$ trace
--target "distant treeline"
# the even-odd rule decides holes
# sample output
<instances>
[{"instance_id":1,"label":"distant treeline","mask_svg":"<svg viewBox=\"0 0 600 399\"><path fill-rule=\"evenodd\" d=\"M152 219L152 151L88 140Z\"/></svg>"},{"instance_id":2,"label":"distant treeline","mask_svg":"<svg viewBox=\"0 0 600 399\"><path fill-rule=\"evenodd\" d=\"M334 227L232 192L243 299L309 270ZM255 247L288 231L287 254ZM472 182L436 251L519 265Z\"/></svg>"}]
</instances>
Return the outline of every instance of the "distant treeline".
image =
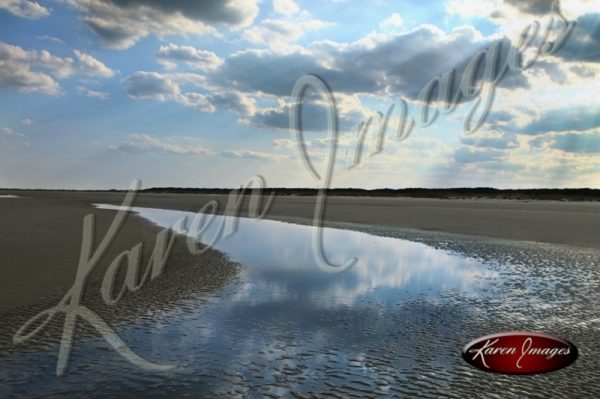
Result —
<instances>
[{"instance_id":1,"label":"distant treeline","mask_svg":"<svg viewBox=\"0 0 600 399\"><path fill-rule=\"evenodd\" d=\"M425 198L453 199L468 198L508 199L523 200L547 200L570 201L600 201L600 189L579 188L575 189L500 189L481 187L475 188L452 188L436 189L416 188L394 189L371 189L373 190L350 188L334 188L326 190L327 196L351 196L374 197L402 197ZM233 189L207 188L192 188L159 187L142 190L147 193L173 193L196 194L227 194ZM279 196L314 196L318 194L318 189L300 188L266 188L263 193L275 192Z\"/></svg>"},{"instance_id":2,"label":"distant treeline","mask_svg":"<svg viewBox=\"0 0 600 399\"><path fill-rule=\"evenodd\" d=\"M501 189L482 187L474 188L415 188L393 189L379 189L333 188L325 191L328 196L388 197L436 198L441 199L464 199L475 198L498 199L529 200L580 201L600 201L600 189L581 188L571 189L555 189L551 188L537 189ZM229 188L192 188L170 187L155 187L141 190L141 193L204 194L228 194L233 190L240 190ZM269 194L273 192L280 196L314 196L318 195L318 189L302 188L267 188L263 190L263 194ZM0 188L0 192L31 191L95 192L125 192L128 190L64 190L42 189L22 189Z\"/></svg>"}]
</instances>

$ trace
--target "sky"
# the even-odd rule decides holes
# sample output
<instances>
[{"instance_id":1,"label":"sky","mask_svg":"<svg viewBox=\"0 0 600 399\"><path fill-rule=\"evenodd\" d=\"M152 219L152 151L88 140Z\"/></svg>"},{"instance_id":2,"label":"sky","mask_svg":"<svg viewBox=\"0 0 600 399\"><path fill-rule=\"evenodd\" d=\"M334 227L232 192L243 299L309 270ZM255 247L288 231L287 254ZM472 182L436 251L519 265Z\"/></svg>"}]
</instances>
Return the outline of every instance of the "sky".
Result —
<instances>
[{"instance_id":1,"label":"sky","mask_svg":"<svg viewBox=\"0 0 600 399\"><path fill-rule=\"evenodd\" d=\"M0 188L125 189L137 178L144 187L238 187L259 174L269 187L322 187L334 139L326 121L331 109L327 94L310 87L300 106L291 89L303 75L316 76L330 88L339 127L331 186L364 188L459 187L537 188L542 187L600 187L600 0L433 0L429 1L355 0L169 0L0 0ZM290 110L301 108L306 153L321 177L310 173L298 148L299 132L290 128ZM403 106L409 132L398 134ZM443 94L443 77L450 78L448 98ZM468 125L470 112L481 123ZM378 148L379 133L385 140Z\"/></svg>"}]
</instances>

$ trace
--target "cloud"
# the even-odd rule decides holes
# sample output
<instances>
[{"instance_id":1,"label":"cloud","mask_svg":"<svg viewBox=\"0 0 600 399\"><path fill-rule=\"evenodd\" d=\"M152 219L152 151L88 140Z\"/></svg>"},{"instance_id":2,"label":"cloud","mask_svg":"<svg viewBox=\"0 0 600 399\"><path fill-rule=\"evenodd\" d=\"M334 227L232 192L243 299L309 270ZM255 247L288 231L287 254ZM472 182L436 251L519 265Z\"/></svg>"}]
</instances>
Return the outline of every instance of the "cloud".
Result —
<instances>
[{"instance_id":1,"label":"cloud","mask_svg":"<svg viewBox=\"0 0 600 399\"><path fill-rule=\"evenodd\" d=\"M589 133L569 133L554 135L547 137L540 137L533 140L530 144L535 147L540 147L556 149L567 153L584 154L593 154L600 153L600 132L591 132Z\"/></svg>"},{"instance_id":2,"label":"cloud","mask_svg":"<svg viewBox=\"0 0 600 399\"><path fill-rule=\"evenodd\" d=\"M74 72L74 61L70 58L63 58L53 55L45 50L25 50L20 47L0 42L0 86L23 92L39 92L52 95L58 95L63 92L59 84L55 79L61 79L71 76Z\"/></svg>"},{"instance_id":3,"label":"cloud","mask_svg":"<svg viewBox=\"0 0 600 399\"><path fill-rule=\"evenodd\" d=\"M253 114L242 118L241 122L247 125L255 126L260 128L288 130L290 127L290 103L285 101L281 100L277 106L273 107L257 108ZM322 99L312 93L308 93L304 101L302 109L302 126L305 131L323 131L327 130L327 121L326 117L329 107ZM354 110L342 110L338 106L338 122L340 130L346 130L355 128L362 119L362 115Z\"/></svg>"},{"instance_id":4,"label":"cloud","mask_svg":"<svg viewBox=\"0 0 600 399\"><path fill-rule=\"evenodd\" d=\"M49 15L51 11L47 8L34 1L28 0L0 0L0 9L4 9L17 16L28 19L38 19Z\"/></svg>"},{"instance_id":5,"label":"cloud","mask_svg":"<svg viewBox=\"0 0 600 399\"><path fill-rule=\"evenodd\" d=\"M598 115L598 105L595 106L591 104L587 106L573 106L568 108L564 108L545 111L539 115L532 121L523 127L519 132L528 135L539 135L551 132L578 131L586 131L600 126L600 118Z\"/></svg>"},{"instance_id":6,"label":"cloud","mask_svg":"<svg viewBox=\"0 0 600 399\"><path fill-rule=\"evenodd\" d=\"M514 117L510 112L506 111L493 111L488 114L486 119L486 123L487 123L494 128L503 125L507 124L509 122L513 121Z\"/></svg>"},{"instance_id":7,"label":"cloud","mask_svg":"<svg viewBox=\"0 0 600 399\"><path fill-rule=\"evenodd\" d=\"M243 115L254 115L256 111L256 105L253 99L242 93L234 91L217 91L209 94L209 101L216 107L221 107L225 109L237 112Z\"/></svg>"},{"instance_id":8,"label":"cloud","mask_svg":"<svg viewBox=\"0 0 600 399\"><path fill-rule=\"evenodd\" d=\"M402 32L372 33L354 42L342 43L327 40L314 42L306 47L292 46L284 40L269 49L249 49L236 52L222 59L213 53L203 51L190 46L180 46L172 43L161 47L157 56L158 61L171 68L181 62L189 66L200 64L200 69L204 68L204 75L186 74L197 79L190 89L183 86L180 73L137 72L126 79L128 94L133 98L171 101L206 112L214 112L219 105L240 112L243 117L239 119L243 124L269 128L287 129L289 125L289 104L279 100L288 96L297 79L307 73L318 74L329 84L338 99L354 98L354 105L340 110L340 129L353 129L364 117L365 111L356 96L363 95L414 100L430 80L455 68L455 80L459 80L466 65L474 55L496 41L497 37L485 37L473 27L459 27L447 33L432 25L423 25L410 31ZM500 83L500 87L507 89L528 87L527 75L513 74L505 77ZM322 119L306 118L305 127L309 130L323 130L325 126ZM555 79L559 79L561 70L548 65L539 69L538 73L553 74ZM254 108L255 99L273 100L278 104ZM280 27L274 21L266 19L243 34L274 22L273 27ZM324 115L323 105L315 104L313 114ZM278 42L266 33L264 37L255 38L257 42L264 41ZM285 36L292 25L282 26L281 35ZM504 52L509 44L504 42Z\"/></svg>"},{"instance_id":9,"label":"cloud","mask_svg":"<svg viewBox=\"0 0 600 399\"><path fill-rule=\"evenodd\" d=\"M461 138L461 143L480 148L503 149L511 149L518 148L517 138L515 134L505 133L501 133L497 131L491 131L484 134L477 133L477 136L466 136Z\"/></svg>"},{"instance_id":10,"label":"cloud","mask_svg":"<svg viewBox=\"0 0 600 399\"><path fill-rule=\"evenodd\" d=\"M83 14L83 20L98 36L104 45L111 48L124 49L132 46L139 40L152 34L160 37L171 34L220 35L216 27L238 28L250 25L258 14L259 9L258 4L260 0L206 0L200 1L178 0L163 1L157 0L65 0Z\"/></svg>"},{"instance_id":11,"label":"cloud","mask_svg":"<svg viewBox=\"0 0 600 399\"><path fill-rule=\"evenodd\" d=\"M260 152L248 150L223 150L220 155L230 158L235 158L253 160L267 160L278 161L283 160L288 158L285 156L270 153Z\"/></svg>"},{"instance_id":12,"label":"cloud","mask_svg":"<svg viewBox=\"0 0 600 399\"><path fill-rule=\"evenodd\" d=\"M127 141L117 146L110 146L109 149L116 151L127 153L145 153L149 152L182 155L186 155L190 154L197 155L207 155L211 154L211 151L201 146L193 146L174 143L169 140L162 140L146 134L132 134L128 136Z\"/></svg>"},{"instance_id":13,"label":"cloud","mask_svg":"<svg viewBox=\"0 0 600 399\"><path fill-rule=\"evenodd\" d=\"M165 73L138 71L125 79L128 94L132 98L174 102L206 112L213 112L220 107L238 112L243 116L238 120L244 124L267 128L287 129L289 125L289 105L282 98L287 99L297 79L307 73L317 74L327 82L335 93L338 104L341 129L354 129L367 113L358 99L358 95L371 95L376 97L416 99L429 80L456 68L455 81L459 80L466 65L474 55L496 41L497 36L485 37L473 27L463 26L446 33L433 25L423 25L410 31L402 32L372 33L354 42L340 43L328 40L314 42L306 47L289 45L288 40L295 25L278 20L266 19L244 32L244 36L256 34L251 40L270 45L271 49L246 49L222 58L211 52L172 43L161 46L157 54L158 62L170 68L181 64L202 70L204 74L186 73ZM513 73L500 81L500 88L509 89L528 87L527 75ZM307 130L323 130L326 125L321 118L305 118ZM561 70L548 65L538 68L538 73L550 74L559 80ZM277 105L255 107L257 99L274 101ZM325 115L324 104L315 104L312 114ZM278 30L278 34L259 33L261 28ZM352 99L350 106L339 107L340 100ZM298 19L306 18L306 13L302 11L293 16ZM305 115L311 114L309 103ZM504 42L504 51L510 45ZM183 83L184 76L191 80Z\"/></svg>"},{"instance_id":14,"label":"cloud","mask_svg":"<svg viewBox=\"0 0 600 399\"><path fill-rule=\"evenodd\" d=\"M397 13L392 13L391 16L384 20L380 23L380 27L384 29L392 28L397 27L401 27L404 23L404 22L401 16Z\"/></svg>"},{"instance_id":15,"label":"cloud","mask_svg":"<svg viewBox=\"0 0 600 399\"><path fill-rule=\"evenodd\" d=\"M287 98L297 79L308 72L323 78L330 86L338 99L350 98L359 95L371 95L381 97L402 97L414 101L430 79L456 68L455 80L459 79L468 61L479 51L494 42L491 37L485 37L472 27L461 27L447 33L432 25L423 25L411 31L380 34L374 32L352 43L341 43L330 41L314 42L305 48L286 45L284 49L272 48L268 50L252 49L237 52L226 58L222 66L206 75L214 84L223 87L233 87L242 92L274 98ZM279 102L277 106L259 108L252 118L242 118L244 123L267 128L287 129L289 125L289 104ZM364 117L365 112L358 100L350 113L347 109L340 112L341 129L354 128ZM529 87L527 77L522 74L508 74L500 83L500 87L508 89ZM307 118L305 124L306 129L324 130L325 124L322 120ZM321 107L314 107L316 112L323 114L325 110Z\"/></svg>"},{"instance_id":16,"label":"cloud","mask_svg":"<svg viewBox=\"0 0 600 399\"><path fill-rule=\"evenodd\" d=\"M258 110L253 117L244 119L241 121L245 124L262 128L289 129L290 124L289 119L289 107L284 104L279 105L281 106L264 108ZM314 124L310 122L310 126L305 126L305 129L312 130Z\"/></svg>"},{"instance_id":17,"label":"cloud","mask_svg":"<svg viewBox=\"0 0 600 399\"><path fill-rule=\"evenodd\" d=\"M433 25L424 25L409 32L390 34L372 34L352 43L339 43L331 41L316 42L304 49L295 49L291 51L282 51L250 49L236 53L226 59L224 64L215 75L215 79L233 84L241 90L251 92L260 92L277 96L287 96L298 77L306 73L317 74L327 81L335 92L358 94L384 94L404 96L413 100L431 79L457 67L457 77L466 64L476 53L492 43L492 39L484 37L472 27L460 27L447 34ZM503 87L526 87L526 81L523 75L513 78L507 77L500 82Z\"/></svg>"},{"instance_id":18,"label":"cloud","mask_svg":"<svg viewBox=\"0 0 600 399\"><path fill-rule=\"evenodd\" d=\"M556 52L556 56L571 61L600 62L600 13L589 13L579 17L576 21L575 26L570 36L561 48Z\"/></svg>"},{"instance_id":19,"label":"cloud","mask_svg":"<svg viewBox=\"0 0 600 399\"><path fill-rule=\"evenodd\" d=\"M257 111L249 121L254 126L266 128L273 128L287 130L290 125L290 111L291 105L287 102L281 100L276 107L270 107L258 109ZM323 103L320 99L312 97L304 100L302 111L302 125L304 130L311 131L318 131L325 130L327 126L325 117L327 110L327 105Z\"/></svg>"},{"instance_id":20,"label":"cloud","mask_svg":"<svg viewBox=\"0 0 600 399\"><path fill-rule=\"evenodd\" d=\"M498 5L496 0L479 0L475 1L471 0L449 0L446 5L446 12L452 15L457 15L463 18L485 18L490 17L493 12L497 9Z\"/></svg>"},{"instance_id":21,"label":"cloud","mask_svg":"<svg viewBox=\"0 0 600 399\"><path fill-rule=\"evenodd\" d=\"M478 149L474 149L467 147L461 147L457 150L456 150L453 156L454 161L461 164L474 163L493 161L499 162L503 160L504 156L503 152L496 149L486 149L482 150Z\"/></svg>"},{"instance_id":22,"label":"cloud","mask_svg":"<svg viewBox=\"0 0 600 399\"><path fill-rule=\"evenodd\" d=\"M529 14L540 15L548 14L552 9L553 0L525 0L527 1L519 0L504 0L505 3L519 10L520 12Z\"/></svg>"},{"instance_id":23,"label":"cloud","mask_svg":"<svg viewBox=\"0 0 600 399\"><path fill-rule=\"evenodd\" d=\"M23 138L27 137L23 134L15 131L11 128L7 127L0 127L0 149L4 149L15 150L21 147L29 147L30 143Z\"/></svg>"},{"instance_id":24,"label":"cloud","mask_svg":"<svg viewBox=\"0 0 600 399\"><path fill-rule=\"evenodd\" d=\"M448 0L446 4L446 12L451 15L457 15L464 19L481 19L498 26L499 30L514 41L518 41L524 28L536 20L542 24L542 29L553 13L552 11L554 0ZM596 12L597 6L597 0L565 0L559 2L560 14L569 20L574 20L585 13Z\"/></svg>"},{"instance_id":25,"label":"cloud","mask_svg":"<svg viewBox=\"0 0 600 399\"><path fill-rule=\"evenodd\" d=\"M36 36L36 39L39 40L48 41L52 42L56 44L67 44L62 39L52 36L47 35L43 35L41 36Z\"/></svg>"},{"instance_id":26,"label":"cloud","mask_svg":"<svg viewBox=\"0 0 600 399\"><path fill-rule=\"evenodd\" d=\"M29 118L25 118L21 120L21 124L27 126L33 125L34 123L35 122L31 119Z\"/></svg>"},{"instance_id":27,"label":"cloud","mask_svg":"<svg viewBox=\"0 0 600 399\"><path fill-rule=\"evenodd\" d=\"M78 86L77 89L78 92L88 97L96 98L102 100L106 100L110 98L110 97L109 93L98 91L88 89L82 86Z\"/></svg>"},{"instance_id":28,"label":"cloud","mask_svg":"<svg viewBox=\"0 0 600 399\"><path fill-rule=\"evenodd\" d=\"M160 101L164 101L169 98L178 97L181 93L180 85L178 84L176 75L167 75L154 72L139 71L126 78L127 87L127 92L130 97L140 99L152 99Z\"/></svg>"},{"instance_id":29,"label":"cloud","mask_svg":"<svg viewBox=\"0 0 600 399\"><path fill-rule=\"evenodd\" d=\"M288 16L294 15L300 11L300 7L292 0L273 0L273 8L276 13Z\"/></svg>"},{"instance_id":30,"label":"cloud","mask_svg":"<svg viewBox=\"0 0 600 399\"><path fill-rule=\"evenodd\" d=\"M323 69L319 67L314 57L310 54L296 52L289 54L284 54L268 50L251 49L236 53L227 58L221 68L213 74L215 81L222 85L233 85L246 92L260 92L276 96L288 96L297 78L308 72L317 73Z\"/></svg>"},{"instance_id":31,"label":"cloud","mask_svg":"<svg viewBox=\"0 0 600 399\"><path fill-rule=\"evenodd\" d=\"M546 61L547 60L537 60L530 70L534 75L537 73L542 72L549 77L552 82L556 83L563 84L567 83L567 76L558 63Z\"/></svg>"},{"instance_id":32,"label":"cloud","mask_svg":"<svg viewBox=\"0 0 600 399\"><path fill-rule=\"evenodd\" d=\"M503 0L503 4L512 8L521 14L530 15L540 17L548 15L552 12L552 8L556 0ZM564 0L558 2L562 13L563 12L567 11L567 16L577 15L594 10L597 6L597 0Z\"/></svg>"},{"instance_id":33,"label":"cloud","mask_svg":"<svg viewBox=\"0 0 600 399\"><path fill-rule=\"evenodd\" d=\"M171 43L166 46L161 46L157 54L157 61L166 68L171 69L175 68L178 63L183 63L192 68L202 70L210 70L218 68L223 64L223 60L213 52L204 50L200 50L190 46L181 46Z\"/></svg>"},{"instance_id":34,"label":"cloud","mask_svg":"<svg viewBox=\"0 0 600 399\"><path fill-rule=\"evenodd\" d=\"M14 131L12 128L4 127L0 127L0 134L6 136L13 136L25 137L25 135L19 132Z\"/></svg>"},{"instance_id":35,"label":"cloud","mask_svg":"<svg viewBox=\"0 0 600 399\"><path fill-rule=\"evenodd\" d=\"M309 140L304 139L304 145L308 148L313 148L321 150L330 148L332 140L328 137L324 138ZM297 150L298 142L288 139L277 139L273 141L273 147L289 150ZM339 147L346 146L350 144L350 139L346 136L339 136L337 142Z\"/></svg>"},{"instance_id":36,"label":"cloud","mask_svg":"<svg viewBox=\"0 0 600 399\"><path fill-rule=\"evenodd\" d=\"M203 112L214 112L217 106L246 115L252 115L255 111L255 101L243 93L232 90L221 90L211 87L203 76L190 73L181 73L163 74L155 72L138 71L125 79L128 94L131 98L142 99L151 99L161 101L172 101L188 107L195 108ZM194 91L185 91L185 87L194 87Z\"/></svg>"},{"instance_id":37,"label":"cloud","mask_svg":"<svg viewBox=\"0 0 600 399\"><path fill-rule=\"evenodd\" d=\"M595 77L596 74L594 70L590 68L580 65L574 65L570 67L570 70L578 76L582 78L591 78Z\"/></svg>"},{"instance_id":38,"label":"cloud","mask_svg":"<svg viewBox=\"0 0 600 399\"><path fill-rule=\"evenodd\" d=\"M285 51L289 51L290 44L295 42L302 37L306 32L319 30L329 26L328 22L317 19L311 18L308 13L304 12L293 18L283 19L265 19L258 24L244 31L242 38L251 43L263 45L275 49Z\"/></svg>"},{"instance_id":39,"label":"cloud","mask_svg":"<svg viewBox=\"0 0 600 399\"><path fill-rule=\"evenodd\" d=\"M233 111L243 115L253 115L255 111L255 104L254 100L244 94L233 91L216 91L206 94L191 92L183 93L172 98L172 100L190 108L195 108L203 112L213 113L219 108L223 110Z\"/></svg>"},{"instance_id":40,"label":"cloud","mask_svg":"<svg viewBox=\"0 0 600 399\"><path fill-rule=\"evenodd\" d=\"M297 143L294 141L287 139L277 139L273 141L273 145L278 148L289 149L293 149L297 148Z\"/></svg>"},{"instance_id":41,"label":"cloud","mask_svg":"<svg viewBox=\"0 0 600 399\"><path fill-rule=\"evenodd\" d=\"M90 76L103 77L110 77L114 76L115 72L100 61L88 54L82 52L78 50L73 50L79 62L80 66L80 70L85 74Z\"/></svg>"}]
</instances>

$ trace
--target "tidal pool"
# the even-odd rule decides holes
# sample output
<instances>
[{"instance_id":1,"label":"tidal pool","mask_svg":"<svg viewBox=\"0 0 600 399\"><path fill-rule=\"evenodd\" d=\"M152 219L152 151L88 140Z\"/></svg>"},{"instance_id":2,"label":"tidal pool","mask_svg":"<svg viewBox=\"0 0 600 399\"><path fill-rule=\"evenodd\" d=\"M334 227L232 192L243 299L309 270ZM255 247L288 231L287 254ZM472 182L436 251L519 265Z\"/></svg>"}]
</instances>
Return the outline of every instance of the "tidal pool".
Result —
<instances>
[{"instance_id":1,"label":"tidal pool","mask_svg":"<svg viewBox=\"0 0 600 399\"><path fill-rule=\"evenodd\" d=\"M57 347L40 352L17 352L0 358L0 395L35 397L265 397L378 397L474 397L482 394L488 397L572 397L573 391L595 393L600 386L596 378L598 345L595 340L600 324L596 305L600 292L597 252L584 250L422 233L402 233L402 238L345 229L325 228L324 248L328 257L337 263L357 257L357 265L341 273L325 273L316 266L311 246L312 227L276 221L240 218L237 232L212 246L242 266L236 280L209 298L181 301L175 309L147 313L116 331L140 356L152 361L178 365L172 372L156 373L144 371L124 360L100 338L84 338L75 347L68 374L58 379L54 374ZM481 372L464 363L459 352L466 343L479 336L509 330L545 331L569 339L580 348L580 360L570 367L552 374L533 376L506 376ZM133 207L135 214L165 228L186 215L188 227L194 214L190 212ZM217 215L205 237L212 237L218 225L228 217ZM99 208L117 210L116 206L98 204Z\"/></svg>"},{"instance_id":2,"label":"tidal pool","mask_svg":"<svg viewBox=\"0 0 600 399\"><path fill-rule=\"evenodd\" d=\"M211 247L224 253L232 260L244 266L243 277L244 289L229 301L258 304L279 305L285 302L326 309L339 306L360 307L365 300L384 303L402 298L426 297L433 301L446 290L469 291L475 279L484 276L496 275L479 262L435 249L425 244L349 230L324 228L324 246L326 255L333 263L340 264L352 258L358 259L354 267L342 273L325 273L317 266L311 245L313 228L309 226L266 220L237 218L238 229L228 237L218 239ZM140 216L162 227L170 227L185 216L187 227L191 225L194 214L190 212L144 208L132 208ZM222 223L235 223L235 217L216 215L203 237L213 242ZM118 206L98 205L98 208L118 210Z\"/></svg>"}]
</instances>

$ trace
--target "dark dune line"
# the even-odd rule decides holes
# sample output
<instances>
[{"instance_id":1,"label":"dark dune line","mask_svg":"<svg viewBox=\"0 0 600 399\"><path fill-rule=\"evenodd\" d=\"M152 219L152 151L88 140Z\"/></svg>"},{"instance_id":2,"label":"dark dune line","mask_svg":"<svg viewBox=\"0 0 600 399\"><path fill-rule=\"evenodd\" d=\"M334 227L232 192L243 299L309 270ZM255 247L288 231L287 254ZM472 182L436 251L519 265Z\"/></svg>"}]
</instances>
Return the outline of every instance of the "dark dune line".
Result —
<instances>
[{"instance_id":1,"label":"dark dune line","mask_svg":"<svg viewBox=\"0 0 600 399\"><path fill-rule=\"evenodd\" d=\"M584 188L549 188L527 189L501 189L486 187L460 187L456 188L414 188L392 189L388 188L374 189L344 188L333 188L325 190L329 196L383 197L433 198L440 199L467 199L474 198L520 200L584 201L600 201L600 189ZM186 194L227 194L234 190L238 192L239 188L204 188L182 187L153 187L139 191L143 193ZM273 192L281 196L316 196L320 190L309 188L292 188L276 187L265 189L264 194ZM0 192L8 193L30 191L87 192L125 192L126 190L111 189L107 190L97 190L27 189L3 188Z\"/></svg>"}]
</instances>

